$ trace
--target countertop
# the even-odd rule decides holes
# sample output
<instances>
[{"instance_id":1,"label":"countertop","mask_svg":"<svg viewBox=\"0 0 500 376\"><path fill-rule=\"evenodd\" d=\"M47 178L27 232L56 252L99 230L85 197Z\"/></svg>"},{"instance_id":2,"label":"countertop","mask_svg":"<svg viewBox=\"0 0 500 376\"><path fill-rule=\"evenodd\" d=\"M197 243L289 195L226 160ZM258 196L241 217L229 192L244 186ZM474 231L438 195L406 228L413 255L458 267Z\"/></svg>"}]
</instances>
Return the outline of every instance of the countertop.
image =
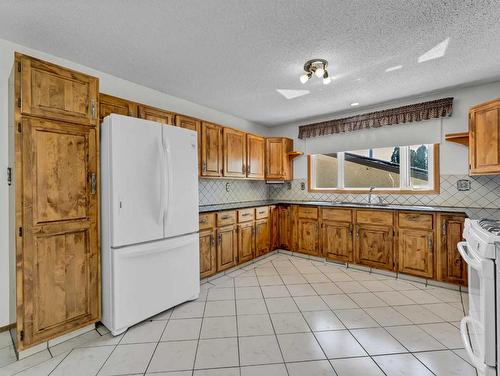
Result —
<instances>
[{"instance_id":1,"label":"countertop","mask_svg":"<svg viewBox=\"0 0 500 376\"><path fill-rule=\"evenodd\" d=\"M368 204L345 202L317 201L298 201L276 200L263 200L261 201L253 201L232 203L208 205L199 205L199 213L216 211L237 209L279 204L287 204L308 205L326 207L338 207L361 208L373 209L392 210L404 210L426 212L424 211L432 212L467 213L467 208L438 206L424 206L402 205L388 205Z\"/></svg>"}]
</instances>

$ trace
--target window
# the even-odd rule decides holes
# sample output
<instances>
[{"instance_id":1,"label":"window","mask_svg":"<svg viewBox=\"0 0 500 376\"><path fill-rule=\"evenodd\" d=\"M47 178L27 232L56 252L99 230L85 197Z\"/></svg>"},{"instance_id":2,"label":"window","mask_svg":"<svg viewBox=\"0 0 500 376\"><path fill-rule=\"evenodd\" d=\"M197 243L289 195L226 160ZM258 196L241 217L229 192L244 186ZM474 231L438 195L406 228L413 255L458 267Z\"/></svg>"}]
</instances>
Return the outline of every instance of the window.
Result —
<instances>
[{"instance_id":1,"label":"window","mask_svg":"<svg viewBox=\"0 0 500 376\"><path fill-rule=\"evenodd\" d=\"M439 175L437 160L439 153L438 144L419 144L421 145L398 146L349 151L327 154L313 154L309 156L309 191L329 191L336 192L343 191L347 192L366 191L373 187L374 191L427 192L435 192L439 190L439 179L434 177Z\"/></svg>"}]
</instances>

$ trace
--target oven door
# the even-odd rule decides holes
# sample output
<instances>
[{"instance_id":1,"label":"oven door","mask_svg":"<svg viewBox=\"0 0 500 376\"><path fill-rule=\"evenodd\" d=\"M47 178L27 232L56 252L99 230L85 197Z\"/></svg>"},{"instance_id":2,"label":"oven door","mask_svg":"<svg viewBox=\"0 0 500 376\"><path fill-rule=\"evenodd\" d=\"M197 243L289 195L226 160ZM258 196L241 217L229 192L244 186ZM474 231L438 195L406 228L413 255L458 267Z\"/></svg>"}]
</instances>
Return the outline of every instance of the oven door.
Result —
<instances>
[{"instance_id":1,"label":"oven door","mask_svg":"<svg viewBox=\"0 0 500 376\"><path fill-rule=\"evenodd\" d=\"M495 294L495 267L494 260L490 259L481 259L474 249L467 246L467 242L459 242L458 247L459 253L468 265L468 280L469 310L468 315L462 319L460 327L461 334L465 349L468 354L472 364L476 367L480 374L497 374L492 372L496 366L496 345Z\"/></svg>"}]
</instances>

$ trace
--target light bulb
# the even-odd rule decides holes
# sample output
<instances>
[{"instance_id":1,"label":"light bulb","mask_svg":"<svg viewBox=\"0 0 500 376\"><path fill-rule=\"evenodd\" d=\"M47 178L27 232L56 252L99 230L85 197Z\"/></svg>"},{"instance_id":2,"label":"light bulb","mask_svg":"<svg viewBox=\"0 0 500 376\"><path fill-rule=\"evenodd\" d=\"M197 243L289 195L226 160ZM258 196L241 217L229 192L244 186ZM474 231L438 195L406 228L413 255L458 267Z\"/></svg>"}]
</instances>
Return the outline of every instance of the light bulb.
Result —
<instances>
[{"instance_id":1,"label":"light bulb","mask_svg":"<svg viewBox=\"0 0 500 376\"><path fill-rule=\"evenodd\" d=\"M331 82L331 78L329 76L327 71L325 70L324 74L323 75L323 84L326 85L330 83Z\"/></svg>"},{"instance_id":2,"label":"light bulb","mask_svg":"<svg viewBox=\"0 0 500 376\"><path fill-rule=\"evenodd\" d=\"M300 82L303 84L305 84L309 79L310 78L308 74L304 74L300 76Z\"/></svg>"},{"instance_id":3,"label":"light bulb","mask_svg":"<svg viewBox=\"0 0 500 376\"><path fill-rule=\"evenodd\" d=\"M316 78L317 77L319 78L322 77L325 71L324 69L320 67L321 68L317 68L315 71Z\"/></svg>"}]
</instances>

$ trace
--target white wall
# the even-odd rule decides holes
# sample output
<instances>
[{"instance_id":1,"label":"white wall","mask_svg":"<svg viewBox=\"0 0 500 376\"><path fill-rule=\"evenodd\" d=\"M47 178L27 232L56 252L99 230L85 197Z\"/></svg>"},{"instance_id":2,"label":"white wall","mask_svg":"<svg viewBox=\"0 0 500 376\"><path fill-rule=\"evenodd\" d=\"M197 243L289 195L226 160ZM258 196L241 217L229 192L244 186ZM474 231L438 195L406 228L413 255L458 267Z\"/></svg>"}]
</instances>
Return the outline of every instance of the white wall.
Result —
<instances>
[{"instance_id":1,"label":"white wall","mask_svg":"<svg viewBox=\"0 0 500 376\"><path fill-rule=\"evenodd\" d=\"M14 57L14 51L20 52L95 76L100 79L100 91L105 93L135 101L145 104L200 118L221 124L235 127L247 131L264 135L268 132L267 128L231 115L153 90L148 88L78 64L37 51L0 39L0 327L15 322L15 288L13 279L15 265L13 256L9 255L8 238L8 188L6 176L6 171L8 163L8 80Z\"/></svg>"},{"instance_id":2,"label":"white wall","mask_svg":"<svg viewBox=\"0 0 500 376\"><path fill-rule=\"evenodd\" d=\"M441 175L468 175L468 148L452 142L447 142L444 138L445 134L467 131L468 127L468 111L471 106L500 97L500 82L491 83L441 91L429 95L407 98L371 108L348 112L285 125L272 127L269 131L271 135L291 137L294 141L294 149L306 153L311 151L314 139L304 140L298 139L298 126L335 118L339 118L414 103L446 97L454 97L452 117L442 119L441 126L440 167ZM378 129L364 130L347 134L341 134L326 136L331 142L332 151L349 150L350 146L359 143L353 139L370 138L378 142L377 138L387 137L387 132L391 132L391 126ZM307 177L306 155L296 158L294 164L294 178L303 179ZM406 125L395 125L394 127L406 127L410 133L405 138L412 135L418 140L422 137L421 132L426 132L427 123L423 122Z\"/></svg>"}]
</instances>

